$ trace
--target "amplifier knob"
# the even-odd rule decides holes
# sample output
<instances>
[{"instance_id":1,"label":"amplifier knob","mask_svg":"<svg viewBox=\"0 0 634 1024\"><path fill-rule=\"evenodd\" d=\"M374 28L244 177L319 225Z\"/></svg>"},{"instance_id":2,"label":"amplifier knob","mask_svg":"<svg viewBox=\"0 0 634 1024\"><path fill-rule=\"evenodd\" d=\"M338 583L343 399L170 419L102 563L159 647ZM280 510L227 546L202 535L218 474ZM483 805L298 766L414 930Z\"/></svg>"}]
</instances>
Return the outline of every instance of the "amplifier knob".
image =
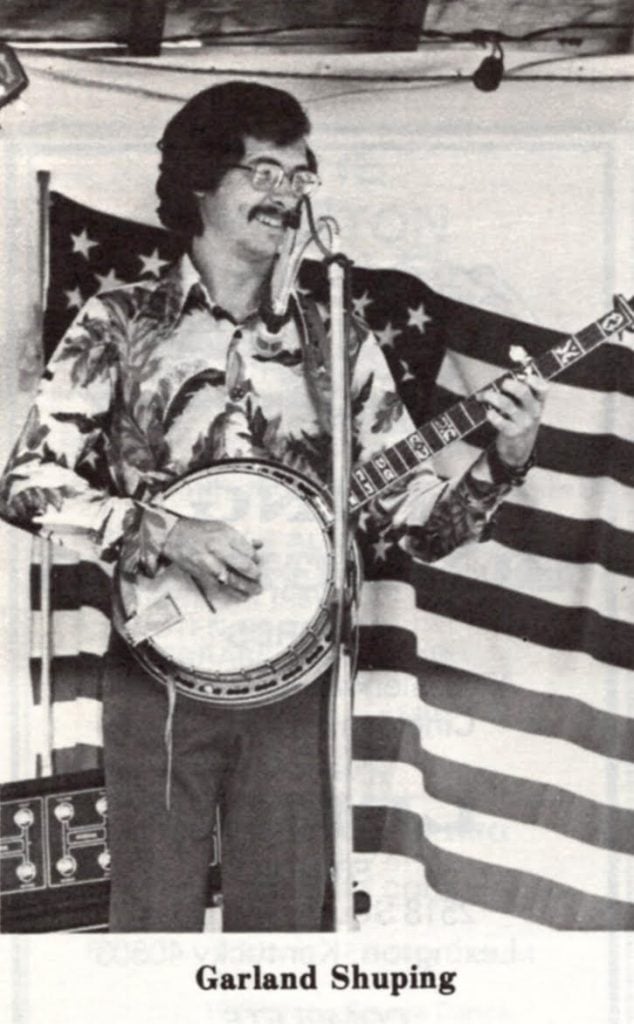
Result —
<instances>
[{"instance_id":1,"label":"amplifier knob","mask_svg":"<svg viewBox=\"0 0 634 1024\"><path fill-rule=\"evenodd\" d=\"M105 871L109 869L111 861L111 856L109 850L103 850L98 856L97 860L101 868Z\"/></svg>"},{"instance_id":2,"label":"amplifier knob","mask_svg":"<svg viewBox=\"0 0 634 1024\"><path fill-rule=\"evenodd\" d=\"M70 855L65 855L56 862L56 866L58 873L64 877L69 877L76 873L77 867L77 863L74 857Z\"/></svg>"},{"instance_id":3,"label":"amplifier knob","mask_svg":"<svg viewBox=\"0 0 634 1024\"><path fill-rule=\"evenodd\" d=\"M74 816L75 812L73 804L68 801L63 801L56 806L54 810L55 817L61 822L72 820Z\"/></svg>"},{"instance_id":4,"label":"amplifier knob","mask_svg":"<svg viewBox=\"0 0 634 1024\"><path fill-rule=\"evenodd\" d=\"M21 882L26 883L33 881L36 876L37 872L36 866L31 862L27 861L17 866L16 871L17 876Z\"/></svg>"},{"instance_id":5,"label":"amplifier knob","mask_svg":"<svg viewBox=\"0 0 634 1024\"><path fill-rule=\"evenodd\" d=\"M102 794L97 800L95 804L95 808L98 814L102 816L106 816L108 806L106 797Z\"/></svg>"},{"instance_id":6,"label":"amplifier knob","mask_svg":"<svg viewBox=\"0 0 634 1024\"><path fill-rule=\"evenodd\" d=\"M14 823L20 828L27 828L33 824L34 820L34 815L30 808L22 807L16 811L13 817Z\"/></svg>"}]
</instances>

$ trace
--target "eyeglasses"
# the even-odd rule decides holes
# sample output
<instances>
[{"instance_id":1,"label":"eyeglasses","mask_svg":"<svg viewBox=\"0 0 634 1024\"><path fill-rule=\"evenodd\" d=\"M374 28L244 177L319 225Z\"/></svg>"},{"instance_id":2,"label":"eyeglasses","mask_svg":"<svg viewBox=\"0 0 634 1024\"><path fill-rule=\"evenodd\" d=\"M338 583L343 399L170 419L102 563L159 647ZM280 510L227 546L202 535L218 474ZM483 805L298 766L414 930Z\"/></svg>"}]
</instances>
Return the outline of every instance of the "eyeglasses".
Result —
<instances>
[{"instance_id":1,"label":"eyeglasses","mask_svg":"<svg viewBox=\"0 0 634 1024\"><path fill-rule=\"evenodd\" d=\"M256 191L267 192L275 191L281 187L285 179L288 180L291 192L297 198L310 195L321 183L319 176L314 172L303 169L287 172L278 164L263 160L250 165L228 165L228 169L241 169L250 173L252 186Z\"/></svg>"}]
</instances>

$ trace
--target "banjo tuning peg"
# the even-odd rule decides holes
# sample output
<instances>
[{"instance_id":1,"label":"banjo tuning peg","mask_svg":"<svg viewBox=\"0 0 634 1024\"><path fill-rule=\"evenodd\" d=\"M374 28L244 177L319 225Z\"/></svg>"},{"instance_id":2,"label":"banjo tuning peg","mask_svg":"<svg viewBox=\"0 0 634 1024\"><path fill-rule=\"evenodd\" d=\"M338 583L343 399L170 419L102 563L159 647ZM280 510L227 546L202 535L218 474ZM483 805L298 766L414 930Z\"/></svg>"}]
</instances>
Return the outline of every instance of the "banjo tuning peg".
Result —
<instances>
[{"instance_id":1,"label":"banjo tuning peg","mask_svg":"<svg viewBox=\"0 0 634 1024\"><path fill-rule=\"evenodd\" d=\"M613 297L614 309L625 319L624 329L630 332L634 332L634 307L629 303L634 303L634 295L628 302L623 295L615 294Z\"/></svg>"}]
</instances>

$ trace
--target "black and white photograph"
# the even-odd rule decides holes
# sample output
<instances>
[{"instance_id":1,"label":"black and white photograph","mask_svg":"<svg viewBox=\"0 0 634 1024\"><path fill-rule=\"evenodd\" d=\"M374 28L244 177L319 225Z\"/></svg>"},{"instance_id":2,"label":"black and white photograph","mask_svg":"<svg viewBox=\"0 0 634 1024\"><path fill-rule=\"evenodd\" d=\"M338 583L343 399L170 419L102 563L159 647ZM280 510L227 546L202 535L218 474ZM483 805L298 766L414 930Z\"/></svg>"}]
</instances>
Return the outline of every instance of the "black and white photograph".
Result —
<instances>
[{"instance_id":1,"label":"black and white photograph","mask_svg":"<svg viewBox=\"0 0 634 1024\"><path fill-rule=\"evenodd\" d=\"M626 1022L634 1013L634 189L634 8L629 0L314 0L112 0L5 0L0 16L1 611L0 622L0 940L7 1019L13 1024L122 1019L260 1022L377 1020Z\"/></svg>"}]
</instances>

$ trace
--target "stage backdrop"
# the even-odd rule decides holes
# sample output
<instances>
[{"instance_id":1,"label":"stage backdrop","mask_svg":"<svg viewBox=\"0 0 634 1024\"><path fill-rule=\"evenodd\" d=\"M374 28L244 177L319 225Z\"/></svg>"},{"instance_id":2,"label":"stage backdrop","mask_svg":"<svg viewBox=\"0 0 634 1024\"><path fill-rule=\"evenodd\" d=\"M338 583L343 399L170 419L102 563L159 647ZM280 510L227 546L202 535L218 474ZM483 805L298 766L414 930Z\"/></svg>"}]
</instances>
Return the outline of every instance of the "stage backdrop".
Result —
<instances>
[{"instance_id":1,"label":"stage backdrop","mask_svg":"<svg viewBox=\"0 0 634 1024\"><path fill-rule=\"evenodd\" d=\"M632 352L609 344L566 373L549 398L538 461L525 488L509 496L490 541L454 554L441 565L413 570L392 546L365 538L370 561L362 612L362 660L355 714L355 878L374 898L367 925L429 924L434 892L456 900L453 922L465 925L483 919L476 907L555 927L623 929L634 924L632 621ZM354 299L380 337L403 395L416 413L419 374L438 364L436 407L494 377L514 340L537 352L553 340L544 333L441 298L446 290L488 307L575 329L606 311L614 283L626 289L633 244L624 227L632 203L612 86L565 98L549 84L524 85L509 98L426 92L426 105L412 89L396 97L354 95L353 85L300 82L296 91L309 101L327 185L324 203L351 225L350 251L361 264L403 266L435 286L402 282L396 298L372 292L369 278L357 275ZM45 152L55 165L55 181L76 179L85 205L92 207L128 175L133 186L118 191L117 211L151 221L151 207L136 200L156 163L148 145L179 96L216 79L191 78L176 87L161 79L164 97L141 95L135 117L113 90L96 89L95 122L107 108L109 134L97 126L78 154L68 127L62 141L51 105L26 142L13 121L14 154L8 167L25 216L10 239L34 238L35 207L20 174ZM94 760L99 740L97 670L106 624L105 606L94 597L97 573L66 565L56 570L56 728L59 768ZM118 277L156 273L166 255L157 236L144 235L123 254L133 264L120 267L101 234L103 221L86 209L59 206L64 268L85 283L60 285L63 314L72 314L80 298ZM37 276L27 247L14 247L4 282L6 304L12 282ZM474 457L479 437L449 449L441 464L450 473ZM139 159L130 147L124 167L115 158L117 127L127 141L140 132ZM14 340L28 321L23 290L15 289ZM73 94L76 123L90 124L90 96ZM335 109L336 88L353 94ZM16 395L7 406L16 429ZM548 128L535 119L540 108Z\"/></svg>"}]
</instances>

